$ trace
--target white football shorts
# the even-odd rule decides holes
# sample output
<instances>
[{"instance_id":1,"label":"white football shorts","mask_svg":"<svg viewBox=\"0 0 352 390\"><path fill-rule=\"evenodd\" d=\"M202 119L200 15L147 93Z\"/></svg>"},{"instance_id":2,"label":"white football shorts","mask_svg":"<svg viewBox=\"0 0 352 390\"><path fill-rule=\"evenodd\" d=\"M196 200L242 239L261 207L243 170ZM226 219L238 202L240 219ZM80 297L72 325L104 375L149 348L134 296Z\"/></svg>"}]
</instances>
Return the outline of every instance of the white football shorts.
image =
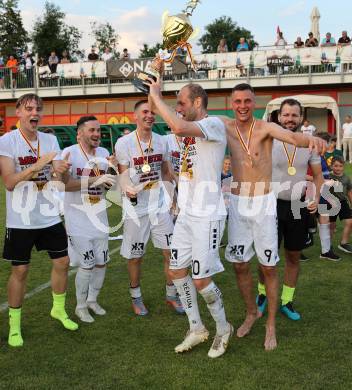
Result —
<instances>
[{"instance_id":1,"label":"white football shorts","mask_svg":"<svg viewBox=\"0 0 352 390\"><path fill-rule=\"evenodd\" d=\"M108 246L108 237L104 238L94 239L90 239L85 237L77 236L68 236L68 253L70 260L70 266L78 266L82 268L88 269L93 267L96 265L104 265L110 260Z\"/></svg>"},{"instance_id":2,"label":"white football shorts","mask_svg":"<svg viewBox=\"0 0 352 390\"><path fill-rule=\"evenodd\" d=\"M228 243L225 253L225 258L230 262L248 262L253 256L256 253L260 263L265 266L275 266L279 260L278 251L278 235L277 222L276 197L272 191L268 194L254 197L230 195L228 230Z\"/></svg>"},{"instance_id":3,"label":"white football shorts","mask_svg":"<svg viewBox=\"0 0 352 390\"><path fill-rule=\"evenodd\" d=\"M192 217L182 214L177 217L171 245L170 269L184 269L192 266L192 278L199 279L209 277L224 270L219 253L219 247L225 225L225 219L209 221L209 219Z\"/></svg>"},{"instance_id":4,"label":"white football shorts","mask_svg":"<svg viewBox=\"0 0 352 390\"><path fill-rule=\"evenodd\" d=\"M133 219L127 218L124 220L123 235L123 239L120 253L124 258L129 259L139 258L144 255L149 238L151 236L154 247L161 249L169 249L173 233L174 227L172 217L168 211L164 213L159 213L155 215L147 215Z\"/></svg>"}]
</instances>

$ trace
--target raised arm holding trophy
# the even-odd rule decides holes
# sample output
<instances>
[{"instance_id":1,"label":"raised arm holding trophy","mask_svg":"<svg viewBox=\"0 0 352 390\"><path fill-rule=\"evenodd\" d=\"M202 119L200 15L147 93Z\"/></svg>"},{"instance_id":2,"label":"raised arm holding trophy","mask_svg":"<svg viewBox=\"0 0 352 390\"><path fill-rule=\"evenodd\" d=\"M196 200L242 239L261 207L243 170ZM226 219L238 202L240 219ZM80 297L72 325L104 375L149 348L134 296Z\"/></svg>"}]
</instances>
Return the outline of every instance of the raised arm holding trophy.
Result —
<instances>
[{"instance_id":1,"label":"raised arm holding trophy","mask_svg":"<svg viewBox=\"0 0 352 390\"><path fill-rule=\"evenodd\" d=\"M195 69L193 56L191 50L191 45L186 41L191 37L194 32L194 30L189 19L200 0L193 0L188 2L185 9L179 14L169 16L167 11L163 13L162 24L163 47L156 56L151 63L148 70L145 72L140 72L137 77L132 82L137 89L147 94L149 93L149 87L145 84L149 76L155 80L162 75L164 70L164 63L171 63L174 59L178 48L186 48L188 54L190 58L193 69Z\"/></svg>"}]
</instances>

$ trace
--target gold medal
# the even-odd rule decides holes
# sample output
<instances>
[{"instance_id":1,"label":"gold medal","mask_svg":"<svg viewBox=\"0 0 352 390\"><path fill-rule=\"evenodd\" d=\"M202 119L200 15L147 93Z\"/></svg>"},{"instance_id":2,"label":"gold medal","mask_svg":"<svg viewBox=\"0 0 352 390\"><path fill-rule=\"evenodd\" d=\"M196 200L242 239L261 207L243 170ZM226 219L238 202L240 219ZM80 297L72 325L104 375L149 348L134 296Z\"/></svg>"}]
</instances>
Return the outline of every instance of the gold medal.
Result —
<instances>
[{"instance_id":1,"label":"gold medal","mask_svg":"<svg viewBox=\"0 0 352 390\"><path fill-rule=\"evenodd\" d=\"M96 177L100 176L100 170L98 165L94 161L90 160L88 155L84 150L81 144L78 141L78 145L81 151L81 152L87 161L88 163L89 168L91 169Z\"/></svg>"},{"instance_id":2,"label":"gold medal","mask_svg":"<svg viewBox=\"0 0 352 390\"><path fill-rule=\"evenodd\" d=\"M290 176L292 176L296 175L296 168L292 166L288 167L287 171Z\"/></svg>"},{"instance_id":3,"label":"gold medal","mask_svg":"<svg viewBox=\"0 0 352 390\"><path fill-rule=\"evenodd\" d=\"M296 154L297 149L295 146L292 156L290 156L285 143L283 141L283 145L287 158L288 162L288 166L287 171L288 175L292 176L296 175L297 170L296 169L293 165Z\"/></svg>"},{"instance_id":4,"label":"gold medal","mask_svg":"<svg viewBox=\"0 0 352 390\"><path fill-rule=\"evenodd\" d=\"M143 160L143 164L141 168L142 173L147 174L151 172L151 167L148 162L148 157L150 152L152 148L152 133L151 133L149 141L147 151L146 149L147 154L145 157L145 155L142 148L140 139L138 133L138 131L135 132L135 133L137 141L137 144L142 155Z\"/></svg>"},{"instance_id":5,"label":"gold medal","mask_svg":"<svg viewBox=\"0 0 352 390\"><path fill-rule=\"evenodd\" d=\"M141 169L143 173L148 174L146 173L150 173L151 169L150 165L149 164L145 162L142 167Z\"/></svg>"}]
</instances>

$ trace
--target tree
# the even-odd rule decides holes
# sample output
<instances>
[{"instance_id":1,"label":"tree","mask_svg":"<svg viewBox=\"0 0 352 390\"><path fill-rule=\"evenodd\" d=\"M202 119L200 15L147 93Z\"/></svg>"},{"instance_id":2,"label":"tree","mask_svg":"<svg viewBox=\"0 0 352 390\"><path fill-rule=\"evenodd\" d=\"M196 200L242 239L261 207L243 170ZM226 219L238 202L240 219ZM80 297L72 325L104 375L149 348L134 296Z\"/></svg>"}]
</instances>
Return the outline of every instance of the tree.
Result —
<instances>
[{"instance_id":1,"label":"tree","mask_svg":"<svg viewBox=\"0 0 352 390\"><path fill-rule=\"evenodd\" d=\"M20 57L27 49L27 44L29 41L29 37L27 32L24 28L21 15L18 9L18 0L0 0L0 47L2 55L7 58L8 56L13 55Z\"/></svg>"},{"instance_id":2,"label":"tree","mask_svg":"<svg viewBox=\"0 0 352 390\"><path fill-rule=\"evenodd\" d=\"M117 52L118 41L120 37L110 23L106 22L107 23L99 23L95 21L91 23L92 33L89 35L93 36L95 40L95 44L98 48L100 52L103 52L105 48L109 48L112 53L113 53L115 58L119 58L119 52Z\"/></svg>"},{"instance_id":3,"label":"tree","mask_svg":"<svg viewBox=\"0 0 352 390\"><path fill-rule=\"evenodd\" d=\"M44 8L44 12L42 18L38 17L35 22L33 31L31 35L33 43L33 50L38 53L39 56L47 57L53 51L60 55L65 49L70 53L78 49L78 45L82 35L76 27L67 25L65 22L65 13L61 11L59 7L52 3L46 1Z\"/></svg>"},{"instance_id":4,"label":"tree","mask_svg":"<svg viewBox=\"0 0 352 390\"><path fill-rule=\"evenodd\" d=\"M145 43L143 45L143 49L140 49L139 59L140 58L151 58L155 57L159 50L160 48L161 50L162 46L160 43L156 43L156 45L151 47L147 46L149 45Z\"/></svg>"},{"instance_id":5,"label":"tree","mask_svg":"<svg viewBox=\"0 0 352 390\"><path fill-rule=\"evenodd\" d=\"M215 21L205 27L205 34L203 34L199 40L198 44L202 46L202 53L216 53L217 49L220 39L225 38L229 49L229 51L235 51L240 38L243 37L248 41L251 48L258 44L253 40L253 36L250 31L244 28L238 26L238 24L231 19L231 17L226 16L222 16L222 17L215 19Z\"/></svg>"}]
</instances>

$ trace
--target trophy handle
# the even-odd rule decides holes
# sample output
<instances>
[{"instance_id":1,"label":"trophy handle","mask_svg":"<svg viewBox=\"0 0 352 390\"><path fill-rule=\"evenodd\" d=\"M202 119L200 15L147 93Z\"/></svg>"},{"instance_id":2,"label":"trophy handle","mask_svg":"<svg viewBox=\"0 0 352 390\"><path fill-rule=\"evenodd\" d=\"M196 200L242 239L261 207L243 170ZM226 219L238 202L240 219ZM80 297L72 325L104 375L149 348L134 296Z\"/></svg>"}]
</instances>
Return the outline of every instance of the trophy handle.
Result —
<instances>
[{"instance_id":1,"label":"trophy handle","mask_svg":"<svg viewBox=\"0 0 352 390\"><path fill-rule=\"evenodd\" d=\"M167 59L162 60L166 63L170 63L173 62L174 59L176 55L177 48L176 49L175 48L171 54L171 56Z\"/></svg>"},{"instance_id":2,"label":"trophy handle","mask_svg":"<svg viewBox=\"0 0 352 390\"><path fill-rule=\"evenodd\" d=\"M190 43L186 42L182 45L182 47L186 47L187 52L190 58L191 62L192 69L196 72L197 72L197 70L195 66L195 62L192 52L192 47Z\"/></svg>"}]
</instances>

